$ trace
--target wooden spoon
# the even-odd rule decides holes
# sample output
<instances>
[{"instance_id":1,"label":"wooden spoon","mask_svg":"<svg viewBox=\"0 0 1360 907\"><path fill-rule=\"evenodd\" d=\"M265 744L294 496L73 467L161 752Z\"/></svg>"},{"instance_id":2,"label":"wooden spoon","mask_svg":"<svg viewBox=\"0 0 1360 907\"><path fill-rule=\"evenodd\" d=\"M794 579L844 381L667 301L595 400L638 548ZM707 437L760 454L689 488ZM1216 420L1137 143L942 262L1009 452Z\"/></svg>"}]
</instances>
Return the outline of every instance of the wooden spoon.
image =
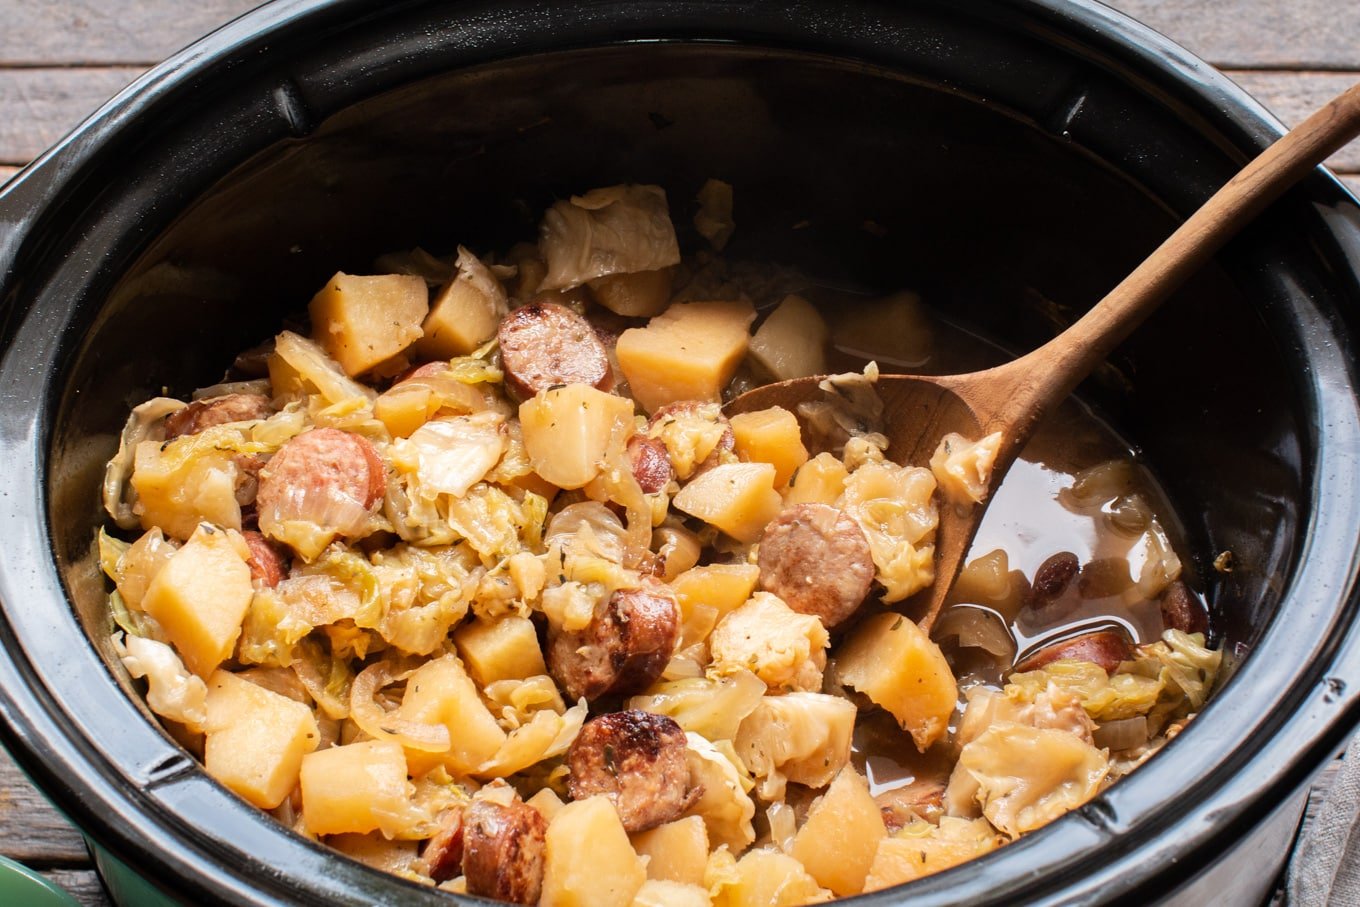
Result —
<instances>
[{"instance_id":1,"label":"wooden spoon","mask_svg":"<svg viewBox=\"0 0 1360 907\"><path fill-rule=\"evenodd\" d=\"M936 539L935 582L917 598L928 604L920 625L929 632L961 567L991 496L1045 414L1065 397L1156 308L1228 240L1285 191L1360 132L1360 87L1357 83L1278 140L1225 185L1102 300L1064 332L1040 348L1009 363L983 371L953 376L882 375L877 382L891 457L898 463L925 466L944 435L954 431L973 441L1000 430L1003 438L992 469L984 504L963 508L943 503ZM818 375L767 385L742 394L725 407L729 414L780 406L796 413L798 404L824 398Z\"/></svg>"}]
</instances>

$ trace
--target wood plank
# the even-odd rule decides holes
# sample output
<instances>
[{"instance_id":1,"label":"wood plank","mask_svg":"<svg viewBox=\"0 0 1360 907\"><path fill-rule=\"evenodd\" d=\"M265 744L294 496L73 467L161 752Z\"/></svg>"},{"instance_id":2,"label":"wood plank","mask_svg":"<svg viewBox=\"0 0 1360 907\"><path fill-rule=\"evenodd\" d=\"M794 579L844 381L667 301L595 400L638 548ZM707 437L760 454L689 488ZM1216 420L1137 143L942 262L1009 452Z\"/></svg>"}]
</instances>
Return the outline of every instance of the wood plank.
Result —
<instances>
[{"instance_id":1,"label":"wood plank","mask_svg":"<svg viewBox=\"0 0 1360 907\"><path fill-rule=\"evenodd\" d=\"M6 752L0 749L0 854L41 869L89 865L89 857L83 837L28 781Z\"/></svg>"},{"instance_id":2,"label":"wood plank","mask_svg":"<svg viewBox=\"0 0 1360 907\"><path fill-rule=\"evenodd\" d=\"M1268 108L1288 126L1296 125L1342 91L1360 81L1360 71L1334 72L1302 72L1292 73L1230 70L1225 73ZM1360 139L1349 144L1327 161L1328 165L1338 172L1360 172ZM1352 65L1360 61L1360 45L1357 45Z\"/></svg>"},{"instance_id":3,"label":"wood plank","mask_svg":"<svg viewBox=\"0 0 1360 907\"><path fill-rule=\"evenodd\" d=\"M143 71L136 67L110 67L89 69L0 69L0 164L13 165L26 163L55 142Z\"/></svg>"},{"instance_id":4,"label":"wood plank","mask_svg":"<svg viewBox=\"0 0 1360 907\"><path fill-rule=\"evenodd\" d=\"M29 65L154 64L221 25L259 5L260 0L92 0L6 0L0 6L4 27L0 29L0 65Z\"/></svg>"},{"instance_id":5,"label":"wood plank","mask_svg":"<svg viewBox=\"0 0 1360 907\"><path fill-rule=\"evenodd\" d=\"M44 872L41 874L70 893L82 907L111 907L111 903L97 874L93 868L76 870L60 870Z\"/></svg>"},{"instance_id":6,"label":"wood plank","mask_svg":"<svg viewBox=\"0 0 1360 907\"><path fill-rule=\"evenodd\" d=\"M1215 65L1228 68L1323 69L1354 68L1360 55L1360 3L1350 0L1160 0L1107 0L1108 4L1159 31Z\"/></svg>"}]
</instances>

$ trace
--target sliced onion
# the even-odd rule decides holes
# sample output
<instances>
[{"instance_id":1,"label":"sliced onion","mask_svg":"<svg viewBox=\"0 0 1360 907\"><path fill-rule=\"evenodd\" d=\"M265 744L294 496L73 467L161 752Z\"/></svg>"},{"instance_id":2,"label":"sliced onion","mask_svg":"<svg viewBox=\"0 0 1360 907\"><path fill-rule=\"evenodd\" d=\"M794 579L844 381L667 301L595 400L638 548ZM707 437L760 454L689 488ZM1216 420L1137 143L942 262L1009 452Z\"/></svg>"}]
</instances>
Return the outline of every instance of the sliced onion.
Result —
<instances>
[{"instance_id":1,"label":"sliced onion","mask_svg":"<svg viewBox=\"0 0 1360 907\"><path fill-rule=\"evenodd\" d=\"M1127 750L1145 744L1149 738L1149 727L1145 716L1137 716L1129 718L1107 721L1098 726L1092 735L1095 746L1107 749L1113 752Z\"/></svg>"},{"instance_id":2,"label":"sliced onion","mask_svg":"<svg viewBox=\"0 0 1360 907\"><path fill-rule=\"evenodd\" d=\"M1015 641L1001 616L991 609L967 604L957 604L948 609L936 624L933 636L938 639L956 636L961 647L981 648L997 658L1008 662L1014 658L1017 649Z\"/></svg>"},{"instance_id":3,"label":"sliced onion","mask_svg":"<svg viewBox=\"0 0 1360 907\"><path fill-rule=\"evenodd\" d=\"M404 670L387 661L381 661L364 669L354 680L351 687L350 716L363 731L376 740L390 740L409 748L427 752L444 752L450 749L451 741L448 728L439 724L429 724L403 719L384 709L377 701L376 697L383 687L406 678L413 672L413 668Z\"/></svg>"}]
</instances>

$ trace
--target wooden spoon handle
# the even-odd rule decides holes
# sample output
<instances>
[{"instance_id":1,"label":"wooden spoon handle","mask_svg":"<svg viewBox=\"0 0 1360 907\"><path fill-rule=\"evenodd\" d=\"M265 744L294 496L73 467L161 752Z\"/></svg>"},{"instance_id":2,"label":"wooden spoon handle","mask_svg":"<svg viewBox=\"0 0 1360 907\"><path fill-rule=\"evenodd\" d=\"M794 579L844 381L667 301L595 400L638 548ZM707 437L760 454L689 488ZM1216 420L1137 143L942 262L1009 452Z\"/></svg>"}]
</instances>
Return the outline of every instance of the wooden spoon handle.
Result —
<instances>
[{"instance_id":1,"label":"wooden spoon handle","mask_svg":"<svg viewBox=\"0 0 1360 907\"><path fill-rule=\"evenodd\" d=\"M1023 357L996 370L1014 376L1014 384L996 423L1009 425L1027 411L1064 398L1167 297L1263 209L1360 132L1360 83L1340 94L1268 148L1229 181L1100 302L1053 341Z\"/></svg>"}]
</instances>

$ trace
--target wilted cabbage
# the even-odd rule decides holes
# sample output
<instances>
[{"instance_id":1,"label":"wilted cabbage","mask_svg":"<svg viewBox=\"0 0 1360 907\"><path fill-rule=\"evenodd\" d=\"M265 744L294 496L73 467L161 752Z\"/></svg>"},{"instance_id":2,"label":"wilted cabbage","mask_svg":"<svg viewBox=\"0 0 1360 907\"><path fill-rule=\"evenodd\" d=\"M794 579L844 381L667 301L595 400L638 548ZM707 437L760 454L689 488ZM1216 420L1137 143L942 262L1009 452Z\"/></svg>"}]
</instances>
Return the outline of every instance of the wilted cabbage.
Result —
<instances>
[{"instance_id":1,"label":"wilted cabbage","mask_svg":"<svg viewBox=\"0 0 1360 907\"><path fill-rule=\"evenodd\" d=\"M1037 728L1005 721L995 724L962 749L944 797L951 815L974 816L980 810L992 825L1013 838L1040 827L1090 800L1099 790L1109 770L1106 754L1066 731Z\"/></svg>"},{"instance_id":2,"label":"wilted cabbage","mask_svg":"<svg viewBox=\"0 0 1360 907\"><path fill-rule=\"evenodd\" d=\"M751 772L759 779L758 794L764 800L783 800L786 780L818 789L828 784L849 760L856 709L853 703L843 698L819 693L794 692L783 695L763 697L742 723L734 741L737 753Z\"/></svg>"},{"instance_id":3,"label":"wilted cabbage","mask_svg":"<svg viewBox=\"0 0 1360 907\"><path fill-rule=\"evenodd\" d=\"M735 738L742 722L763 699L767 686L750 671L738 670L726 676L716 678L696 677L656 684L648 692L628 699L627 707L670 717L685 730L697 733L712 741Z\"/></svg>"},{"instance_id":4,"label":"wilted cabbage","mask_svg":"<svg viewBox=\"0 0 1360 907\"><path fill-rule=\"evenodd\" d=\"M585 195L558 202L545 213L540 229L540 248L547 264L547 274L539 289L547 290L572 288L592 279L614 274L656 270L677 264L680 260L678 245L670 218L664 189L653 185L622 185L592 190Z\"/></svg>"},{"instance_id":5,"label":"wilted cabbage","mask_svg":"<svg viewBox=\"0 0 1360 907\"><path fill-rule=\"evenodd\" d=\"M721 414L721 406L716 403L704 403L688 408L679 408L659 418L648 428L647 437L663 441L677 478L684 480L692 476L696 468L712 455L730 429Z\"/></svg>"},{"instance_id":6,"label":"wilted cabbage","mask_svg":"<svg viewBox=\"0 0 1360 907\"><path fill-rule=\"evenodd\" d=\"M445 494L457 497L463 495L495 466L507 449L505 419L500 413L484 412L472 415L438 419L426 423L405 439L394 442L390 448L393 465L400 471L418 471L420 479L419 493L426 497Z\"/></svg>"},{"instance_id":7,"label":"wilted cabbage","mask_svg":"<svg viewBox=\"0 0 1360 907\"><path fill-rule=\"evenodd\" d=\"M887 461L868 461L856 468L847 478L840 505L858 523L868 542L876 570L876 578L884 587L883 601L889 603L900 601L931 584L934 578L934 533L939 521L938 509L933 496L937 484L930 470L917 467L903 467Z\"/></svg>"},{"instance_id":8,"label":"wilted cabbage","mask_svg":"<svg viewBox=\"0 0 1360 907\"><path fill-rule=\"evenodd\" d=\"M893 836L881 842L865 882L864 891L873 891L914 880L947 869L991 851L1004 842L984 819L968 820L946 816L936 825L920 819L912 821Z\"/></svg>"},{"instance_id":9,"label":"wilted cabbage","mask_svg":"<svg viewBox=\"0 0 1360 907\"><path fill-rule=\"evenodd\" d=\"M741 775L733 761L708 740L692 732L686 732L686 759L690 772L690 787L704 791L686 813L704 818L711 846L724 845L739 853L756 839L752 822L756 807L746 792Z\"/></svg>"},{"instance_id":10,"label":"wilted cabbage","mask_svg":"<svg viewBox=\"0 0 1360 907\"><path fill-rule=\"evenodd\" d=\"M147 703L153 712L167 719L181 723L193 732L201 732L207 719L206 704L207 688L204 680L189 672L173 649L164 643L131 635L113 634L112 643L128 673L135 678L146 678L148 682Z\"/></svg>"},{"instance_id":11,"label":"wilted cabbage","mask_svg":"<svg viewBox=\"0 0 1360 907\"><path fill-rule=\"evenodd\" d=\"M582 698L578 703L561 714L550 708L535 711L528 723L511 732L494 757L480 765L474 774L482 778L504 777L529 768L547 759L555 758L566 752L578 735L587 715L588 703Z\"/></svg>"},{"instance_id":12,"label":"wilted cabbage","mask_svg":"<svg viewBox=\"0 0 1360 907\"><path fill-rule=\"evenodd\" d=\"M1034 671L1014 674L1006 688L1006 695L1016 702L1032 702L1048 690L1062 690L1074 697L1091 717L1098 721L1118 720L1147 714L1158 701L1163 685L1158 678L1120 672L1110 676L1101 666L1090 662L1073 660L1059 660Z\"/></svg>"},{"instance_id":13,"label":"wilted cabbage","mask_svg":"<svg viewBox=\"0 0 1360 907\"><path fill-rule=\"evenodd\" d=\"M967 745L994 724L1003 721L1026 725L1031 727L1066 731L1089 743L1093 741L1094 723L1084 708L1077 692L1050 682L1047 686L1008 686L1004 694L983 686L975 686L966 692L967 704L954 738L956 745Z\"/></svg>"},{"instance_id":14,"label":"wilted cabbage","mask_svg":"<svg viewBox=\"0 0 1360 907\"><path fill-rule=\"evenodd\" d=\"M340 365L330 358L318 344L291 331L284 331L276 337L274 351L269 360L269 368L271 384L277 396L299 399L313 393L318 394L329 404L340 404L353 399L368 407L377 396L376 391L348 377Z\"/></svg>"},{"instance_id":15,"label":"wilted cabbage","mask_svg":"<svg viewBox=\"0 0 1360 907\"><path fill-rule=\"evenodd\" d=\"M165 416L187 406L182 401L161 397L156 397L134 408L125 424L117 453L107 464L102 489L103 503L107 512L122 529L138 528L139 522L134 511L135 491L127 484L133 470L135 450L145 440L164 440L163 420Z\"/></svg>"}]
</instances>

